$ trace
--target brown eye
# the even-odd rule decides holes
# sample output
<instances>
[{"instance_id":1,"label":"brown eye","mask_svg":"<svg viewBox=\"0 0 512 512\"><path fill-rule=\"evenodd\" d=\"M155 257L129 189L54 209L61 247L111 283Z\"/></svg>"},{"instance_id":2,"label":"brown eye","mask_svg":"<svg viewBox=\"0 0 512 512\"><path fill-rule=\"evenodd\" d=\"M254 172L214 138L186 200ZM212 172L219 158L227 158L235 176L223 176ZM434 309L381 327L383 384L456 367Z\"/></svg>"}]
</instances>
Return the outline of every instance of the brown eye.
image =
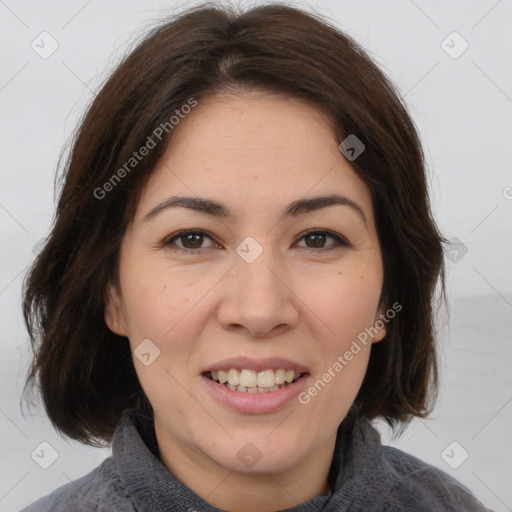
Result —
<instances>
[{"instance_id":1,"label":"brown eye","mask_svg":"<svg viewBox=\"0 0 512 512\"><path fill-rule=\"evenodd\" d=\"M308 247L318 248L322 248L325 243L327 237L325 234L321 233L315 233L308 235L305 238L306 241L311 241L312 245Z\"/></svg>"},{"instance_id":2,"label":"brown eye","mask_svg":"<svg viewBox=\"0 0 512 512\"><path fill-rule=\"evenodd\" d=\"M336 234L329 231L321 230L317 230L308 232L302 236L300 240L306 240L306 248L315 250L316 249L321 249L328 250L342 246L344 247L349 246L348 242L340 236ZM335 243L325 246L325 244L328 239L331 239L335 241Z\"/></svg>"},{"instance_id":3,"label":"brown eye","mask_svg":"<svg viewBox=\"0 0 512 512\"><path fill-rule=\"evenodd\" d=\"M171 249L181 251L192 253L193 252L200 252L213 246L201 247L206 238L213 242L213 239L205 232L197 230L185 230L177 233L166 239L163 243L164 246L169 246ZM175 244L177 240L182 244Z\"/></svg>"},{"instance_id":4,"label":"brown eye","mask_svg":"<svg viewBox=\"0 0 512 512\"><path fill-rule=\"evenodd\" d=\"M203 240L203 235L194 233L194 234L181 235L179 238L184 244L185 248L197 249L198 247L199 249L202 244ZM190 244L191 246L187 245Z\"/></svg>"}]
</instances>

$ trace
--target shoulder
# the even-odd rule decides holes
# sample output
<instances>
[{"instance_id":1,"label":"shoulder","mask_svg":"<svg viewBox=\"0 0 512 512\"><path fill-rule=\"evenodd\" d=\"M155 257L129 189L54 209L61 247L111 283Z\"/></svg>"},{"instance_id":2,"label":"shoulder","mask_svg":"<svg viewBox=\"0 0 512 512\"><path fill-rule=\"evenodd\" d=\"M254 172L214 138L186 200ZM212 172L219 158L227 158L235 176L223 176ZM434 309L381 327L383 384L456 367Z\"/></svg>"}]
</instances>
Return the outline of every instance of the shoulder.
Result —
<instances>
[{"instance_id":1,"label":"shoulder","mask_svg":"<svg viewBox=\"0 0 512 512\"><path fill-rule=\"evenodd\" d=\"M113 458L109 457L102 464L86 475L60 487L48 495L41 498L22 510L21 512L87 512L111 510L121 510L129 512L135 510L133 504L120 479Z\"/></svg>"},{"instance_id":2,"label":"shoulder","mask_svg":"<svg viewBox=\"0 0 512 512\"><path fill-rule=\"evenodd\" d=\"M370 421L358 417L351 428L347 428L345 446L347 460L346 495L351 504L350 512L379 510L379 512L403 511L426 512L492 512L480 503L467 487L442 470L396 448L382 445L380 434Z\"/></svg>"},{"instance_id":3,"label":"shoulder","mask_svg":"<svg viewBox=\"0 0 512 512\"><path fill-rule=\"evenodd\" d=\"M423 510L427 511L434 510L450 512L457 512L463 510L467 512L490 512L487 508L477 500L468 488L447 473L413 456L393 447L381 446L381 460L387 486L390 503L394 503L396 499L408 502L418 511Z\"/></svg>"}]
</instances>

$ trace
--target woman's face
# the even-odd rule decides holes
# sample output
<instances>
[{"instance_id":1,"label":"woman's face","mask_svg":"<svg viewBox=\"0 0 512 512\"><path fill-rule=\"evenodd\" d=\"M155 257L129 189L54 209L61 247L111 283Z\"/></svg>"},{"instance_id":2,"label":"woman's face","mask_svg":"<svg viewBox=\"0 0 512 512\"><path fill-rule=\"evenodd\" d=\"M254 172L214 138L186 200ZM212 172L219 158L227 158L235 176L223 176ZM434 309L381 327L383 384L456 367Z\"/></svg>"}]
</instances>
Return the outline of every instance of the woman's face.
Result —
<instances>
[{"instance_id":1,"label":"woman's face","mask_svg":"<svg viewBox=\"0 0 512 512\"><path fill-rule=\"evenodd\" d=\"M120 291L112 289L105 319L112 330L129 338L138 378L154 410L156 435L160 447L182 455L176 471L202 463L240 473L281 472L301 465L322 451L331 455L337 427L345 417L360 388L367 366L371 345L385 337L385 326L363 344L357 336L374 325L383 309L377 308L383 280L382 260L374 220L370 191L341 154L327 119L313 107L297 99L252 93L231 96L217 96L200 102L174 129L172 140L142 194L135 217L122 242L120 261ZM337 195L345 197L336 204L313 202L314 198ZM229 378L231 389L217 381Z\"/></svg>"}]
</instances>

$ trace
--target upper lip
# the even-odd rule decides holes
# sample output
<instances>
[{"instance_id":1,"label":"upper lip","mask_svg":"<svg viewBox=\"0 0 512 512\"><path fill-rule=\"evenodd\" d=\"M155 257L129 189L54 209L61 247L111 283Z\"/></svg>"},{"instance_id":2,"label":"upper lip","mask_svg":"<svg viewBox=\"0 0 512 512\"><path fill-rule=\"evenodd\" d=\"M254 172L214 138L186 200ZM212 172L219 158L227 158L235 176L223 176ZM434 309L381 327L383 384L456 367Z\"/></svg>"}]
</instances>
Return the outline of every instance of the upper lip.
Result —
<instances>
[{"instance_id":1,"label":"upper lip","mask_svg":"<svg viewBox=\"0 0 512 512\"><path fill-rule=\"evenodd\" d=\"M242 357L234 357L225 359L207 366L203 369L201 373L212 371L225 370L233 368L238 369L250 369L256 371L263 371L269 369L280 369L293 370L300 373L307 373L308 369L303 365L295 361L288 359L276 357L261 358L257 359L250 357L240 356Z\"/></svg>"}]
</instances>

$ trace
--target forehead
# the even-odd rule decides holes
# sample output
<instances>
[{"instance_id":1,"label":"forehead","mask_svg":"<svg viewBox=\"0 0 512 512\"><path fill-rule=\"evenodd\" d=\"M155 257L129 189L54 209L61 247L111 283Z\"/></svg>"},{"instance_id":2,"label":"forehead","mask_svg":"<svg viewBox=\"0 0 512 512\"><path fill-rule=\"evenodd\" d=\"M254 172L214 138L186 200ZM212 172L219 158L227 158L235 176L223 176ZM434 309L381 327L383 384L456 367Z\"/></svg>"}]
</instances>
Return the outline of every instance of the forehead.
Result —
<instances>
[{"instance_id":1,"label":"forehead","mask_svg":"<svg viewBox=\"0 0 512 512\"><path fill-rule=\"evenodd\" d=\"M159 202L165 201L170 195L182 194L187 196L214 197L230 204L234 213L241 212L250 204L260 205L260 210L275 205L275 211L281 211L281 205L309 195L323 195L338 193L358 202L371 218L371 195L368 188L339 151L331 120L325 112L304 100L259 92L246 92L238 95L216 95L203 100L174 127L170 141L163 156L152 175L140 199L138 217Z\"/></svg>"}]
</instances>

